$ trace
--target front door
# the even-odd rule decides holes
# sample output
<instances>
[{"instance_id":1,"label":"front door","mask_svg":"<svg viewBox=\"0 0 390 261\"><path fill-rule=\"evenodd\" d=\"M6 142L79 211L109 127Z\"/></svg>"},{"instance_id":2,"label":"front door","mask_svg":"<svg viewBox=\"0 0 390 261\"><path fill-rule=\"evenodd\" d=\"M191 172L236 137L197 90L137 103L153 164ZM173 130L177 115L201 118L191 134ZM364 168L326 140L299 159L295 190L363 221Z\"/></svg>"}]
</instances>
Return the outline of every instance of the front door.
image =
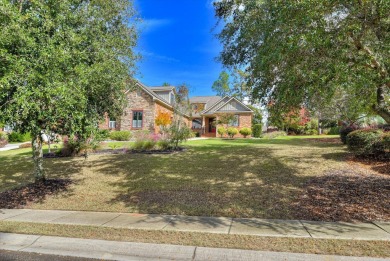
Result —
<instances>
[{"instance_id":1,"label":"front door","mask_svg":"<svg viewBox=\"0 0 390 261\"><path fill-rule=\"evenodd\" d=\"M209 118L209 132L212 133L216 133L216 118Z\"/></svg>"}]
</instances>

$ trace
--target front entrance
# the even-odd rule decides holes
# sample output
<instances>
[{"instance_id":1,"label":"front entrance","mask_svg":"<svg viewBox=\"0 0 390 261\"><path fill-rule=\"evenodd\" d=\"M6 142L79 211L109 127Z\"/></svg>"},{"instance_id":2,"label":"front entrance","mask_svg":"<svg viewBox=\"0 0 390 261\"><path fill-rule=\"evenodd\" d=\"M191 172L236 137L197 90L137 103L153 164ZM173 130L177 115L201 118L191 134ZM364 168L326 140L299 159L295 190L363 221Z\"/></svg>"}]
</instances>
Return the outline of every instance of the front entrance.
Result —
<instances>
[{"instance_id":1,"label":"front entrance","mask_svg":"<svg viewBox=\"0 0 390 261\"><path fill-rule=\"evenodd\" d=\"M209 125L208 123L209 127L209 133L216 133L216 118L209 118Z\"/></svg>"}]
</instances>

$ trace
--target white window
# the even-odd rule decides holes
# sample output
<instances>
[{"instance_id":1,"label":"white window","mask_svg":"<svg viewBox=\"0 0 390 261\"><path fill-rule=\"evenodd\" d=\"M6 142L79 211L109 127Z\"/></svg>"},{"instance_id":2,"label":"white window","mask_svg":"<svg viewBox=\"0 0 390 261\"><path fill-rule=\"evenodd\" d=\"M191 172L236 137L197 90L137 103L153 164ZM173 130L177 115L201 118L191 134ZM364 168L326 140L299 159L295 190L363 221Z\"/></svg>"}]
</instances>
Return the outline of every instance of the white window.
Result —
<instances>
[{"instance_id":1,"label":"white window","mask_svg":"<svg viewBox=\"0 0 390 261\"><path fill-rule=\"evenodd\" d=\"M239 115L234 115L234 118L229 122L229 126L233 126L238 127L239 125Z\"/></svg>"},{"instance_id":2,"label":"white window","mask_svg":"<svg viewBox=\"0 0 390 261\"><path fill-rule=\"evenodd\" d=\"M142 95L141 90L139 89L137 89L136 93L136 97L141 97Z\"/></svg>"},{"instance_id":3,"label":"white window","mask_svg":"<svg viewBox=\"0 0 390 261\"><path fill-rule=\"evenodd\" d=\"M143 118L143 112L141 111L133 111L133 118L132 127L135 128L142 128Z\"/></svg>"},{"instance_id":4,"label":"white window","mask_svg":"<svg viewBox=\"0 0 390 261\"><path fill-rule=\"evenodd\" d=\"M171 91L170 96L170 102L173 106L175 103L175 97L173 93Z\"/></svg>"},{"instance_id":5,"label":"white window","mask_svg":"<svg viewBox=\"0 0 390 261\"><path fill-rule=\"evenodd\" d=\"M109 129L115 129L116 127L116 120L114 119L109 119Z\"/></svg>"}]
</instances>

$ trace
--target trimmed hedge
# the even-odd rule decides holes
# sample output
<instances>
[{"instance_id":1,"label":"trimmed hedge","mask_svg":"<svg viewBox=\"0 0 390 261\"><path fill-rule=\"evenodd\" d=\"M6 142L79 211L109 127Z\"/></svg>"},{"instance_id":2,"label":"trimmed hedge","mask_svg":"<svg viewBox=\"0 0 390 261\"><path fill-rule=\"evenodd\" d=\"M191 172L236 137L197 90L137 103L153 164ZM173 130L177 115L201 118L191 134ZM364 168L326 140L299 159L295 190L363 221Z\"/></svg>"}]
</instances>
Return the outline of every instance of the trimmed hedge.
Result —
<instances>
[{"instance_id":1,"label":"trimmed hedge","mask_svg":"<svg viewBox=\"0 0 390 261\"><path fill-rule=\"evenodd\" d=\"M258 138L260 138L262 134L262 124L254 124L252 127L252 131L253 137Z\"/></svg>"},{"instance_id":2,"label":"trimmed hedge","mask_svg":"<svg viewBox=\"0 0 390 261\"><path fill-rule=\"evenodd\" d=\"M226 135L226 131L227 131L225 127L218 127L217 129L217 133L220 135L221 139L225 133Z\"/></svg>"},{"instance_id":3,"label":"trimmed hedge","mask_svg":"<svg viewBox=\"0 0 390 261\"><path fill-rule=\"evenodd\" d=\"M232 138L237 134L239 133L237 129L232 127L228 127L230 128L227 128L227 133L230 138Z\"/></svg>"},{"instance_id":4,"label":"trimmed hedge","mask_svg":"<svg viewBox=\"0 0 390 261\"><path fill-rule=\"evenodd\" d=\"M245 138L250 135L252 134L252 130L249 128L245 127L241 129L240 129L239 133L245 137L243 138Z\"/></svg>"},{"instance_id":5,"label":"trimmed hedge","mask_svg":"<svg viewBox=\"0 0 390 261\"><path fill-rule=\"evenodd\" d=\"M110 133L110 139L118 141L126 141L130 140L131 136L131 132L129 131L113 131L111 132Z\"/></svg>"},{"instance_id":6,"label":"trimmed hedge","mask_svg":"<svg viewBox=\"0 0 390 261\"><path fill-rule=\"evenodd\" d=\"M380 150L380 145L382 138L383 131L374 129L361 129L363 130L358 130L351 132L347 136L347 144L348 148L353 154L358 155L368 155L377 154Z\"/></svg>"}]
</instances>

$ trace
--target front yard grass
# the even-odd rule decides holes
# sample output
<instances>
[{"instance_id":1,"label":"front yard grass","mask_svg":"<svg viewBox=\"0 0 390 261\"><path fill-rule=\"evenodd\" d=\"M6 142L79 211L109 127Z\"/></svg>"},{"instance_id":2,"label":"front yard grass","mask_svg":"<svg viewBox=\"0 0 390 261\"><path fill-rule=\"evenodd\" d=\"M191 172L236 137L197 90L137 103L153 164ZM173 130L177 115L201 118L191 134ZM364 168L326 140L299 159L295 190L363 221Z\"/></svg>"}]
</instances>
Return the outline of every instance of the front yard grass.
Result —
<instances>
[{"instance_id":1,"label":"front yard grass","mask_svg":"<svg viewBox=\"0 0 390 261\"><path fill-rule=\"evenodd\" d=\"M348 155L344 146L334 140L303 137L284 137L270 140L260 139L244 139L228 140L214 139L190 141L185 144L187 151L168 155L154 154L145 154L91 155L86 161L83 157L44 159L48 178L71 179L73 183L64 191L33 203L27 204L27 208L98 211L130 212L203 216L250 217L277 219L295 219L341 221L390 220L389 195L390 176L385 173L367 168L347 160ZM0 175L0 192L32 180L32 166L30 149L0 153L0 161L2 168Z\"/></svg>"}]
</instances>

